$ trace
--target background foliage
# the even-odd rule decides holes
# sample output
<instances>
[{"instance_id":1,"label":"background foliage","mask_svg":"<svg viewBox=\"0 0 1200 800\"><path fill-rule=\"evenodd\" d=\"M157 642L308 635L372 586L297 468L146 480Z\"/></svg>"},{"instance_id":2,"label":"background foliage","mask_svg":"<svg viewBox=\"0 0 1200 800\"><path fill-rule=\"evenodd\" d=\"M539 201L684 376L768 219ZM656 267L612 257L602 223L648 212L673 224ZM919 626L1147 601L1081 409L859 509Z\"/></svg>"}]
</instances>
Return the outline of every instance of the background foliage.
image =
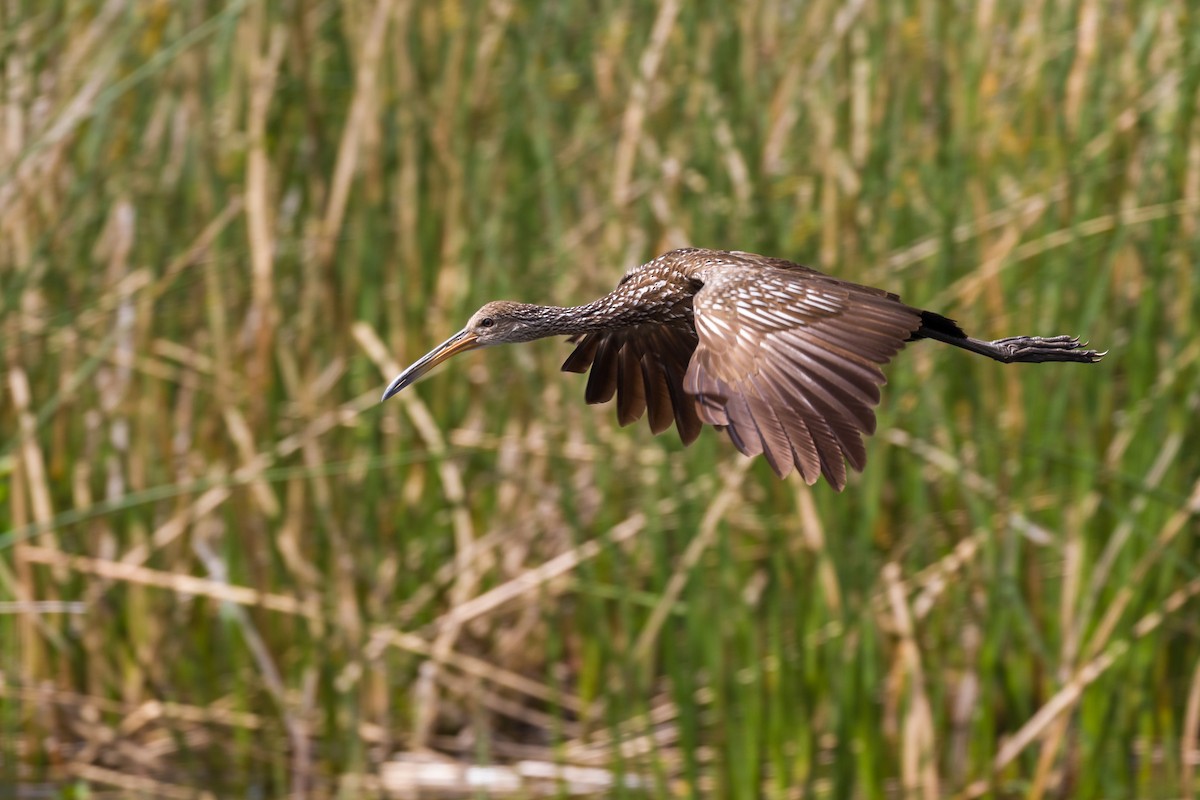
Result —
<instances>
[{"instance_id":1,"label":"background foliage","mask_svg":"<svg viewBox=\"0 0 1200 800\"><path fill-rule=\"evenodd\" d=\"M615 795L747 797L1190 796L1200 751L1197 513L1200 508L1200 313L1195 262L1200 244L1200 26L1188 2L792 2L236 1L8 0L0 8L0 351L0 711L2 783L105 787L188 798L198 791L350 797L424 779L421 759L512 766L532 794L534 767L593 767L606 773L562 772L561 792L610 775ZM1007 367L923 342L892 364L867 469L843 494L776 478L710 430L689 450L582 402L583 380L556 372L567 347L550 341L463 358L382 407L380 387L489 298L573 304L607 291L627 267L680 244L753 250L800 260L955 316L977 335L1080 333L1111 353L1102 364Z\"/></svg>"}]
</instances>

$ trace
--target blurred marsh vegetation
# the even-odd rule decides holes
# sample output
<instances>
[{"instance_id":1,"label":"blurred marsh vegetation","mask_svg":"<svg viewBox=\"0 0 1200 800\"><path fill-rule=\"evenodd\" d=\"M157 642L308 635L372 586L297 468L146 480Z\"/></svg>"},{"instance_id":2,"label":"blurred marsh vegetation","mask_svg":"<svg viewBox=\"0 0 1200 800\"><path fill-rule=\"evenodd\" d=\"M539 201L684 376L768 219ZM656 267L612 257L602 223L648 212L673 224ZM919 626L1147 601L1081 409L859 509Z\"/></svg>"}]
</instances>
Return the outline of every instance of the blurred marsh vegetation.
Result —
<instances>
[{"instance_id":1,"label":"blurred marsh vegetation","mask_svg":"<svg viewBox=\"0 0 1200 800\"><path fill-rule=\"evenodd\" d=\"M0 4L0 299L0 784L157 796L361 796L428 778L427 762L497 765L522 795L596 787L626 797L1194 797L1200 726L1198 515L1200 508L1200 124L1200 20L1189 2L865 2L280 0L6 0ZM892 363L866 472L841 493L777 479L710 430L690 449L583 403L583 379L556 371L569 349L555 340L463 357L382 407L381 386L489 298L578 303L610 290L625 268L684 243L768 252L891 289L960 320L978 335L1078 333L1111 353L1102 364L1006 367L924 342Z\"/></svg>"}]
</instances>

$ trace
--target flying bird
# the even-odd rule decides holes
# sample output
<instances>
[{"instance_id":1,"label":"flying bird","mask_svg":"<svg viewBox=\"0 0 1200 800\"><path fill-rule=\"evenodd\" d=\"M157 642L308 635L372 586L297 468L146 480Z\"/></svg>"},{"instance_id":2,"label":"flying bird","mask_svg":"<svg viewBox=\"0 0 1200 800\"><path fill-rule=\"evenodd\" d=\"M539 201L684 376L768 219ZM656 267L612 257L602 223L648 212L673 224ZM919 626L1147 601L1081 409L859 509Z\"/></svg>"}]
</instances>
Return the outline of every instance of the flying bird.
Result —
<instances>
[{"instance_id":1,"label":"flying bird","mask_svg":"<svg viewBox=\"0 0 1200 800\"><path fill-rule=\"evenodd\" d=\"M650 428L657 435L674 423L685 446L696 439L703 423L724 429L738 450L748 456L762 454L781 479L795 468L810 486L822 475L840 492L847 482L846 463L859 472L867 463L863 437L876 431L875 411L885 379L881 369L908 341L931 339L1003 362L1097 362L1104 356L1069 336L1018 336L989 341L969 337L951 318L904 304L896 294L838 279L786 260L744 252L690 248L671 251L628 271L612 292L586 305L565 308L496 300L483 305L459 331L397 376L382 394L385 401L453 355L482 347L566 335L576 346L561 368L567 372L590 373L584 397L589 404L604 403L616 396L618 422L624 427L648 413Z\"/></svg>"}]
</instances>

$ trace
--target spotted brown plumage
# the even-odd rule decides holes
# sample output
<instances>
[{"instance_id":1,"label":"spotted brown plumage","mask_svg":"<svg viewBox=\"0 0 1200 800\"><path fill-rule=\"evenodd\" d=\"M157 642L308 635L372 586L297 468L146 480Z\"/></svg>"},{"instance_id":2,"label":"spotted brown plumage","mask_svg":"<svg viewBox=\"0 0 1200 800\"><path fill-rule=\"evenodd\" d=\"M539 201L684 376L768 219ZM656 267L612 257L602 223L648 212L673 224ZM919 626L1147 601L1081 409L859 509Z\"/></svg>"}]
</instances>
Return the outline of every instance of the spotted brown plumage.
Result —
<instances>
[{"instance_id":1,"label":"spotted brown plumage","mask_svg":"<svg viewBox=\"0 0 1200 800\"><path fill-rule=\"evenodd\" d=\"M385 401L452 354L484 346L567 334L576 347L563 365L565 372L590 373L584 395L588 403L604 403L616 397L618 422L625 426L646 415L655 434L675 425L684 444L694 441L704 423L723 428L739 451L750 456L762 454L781 478L796 468L807 483L814 484L822 474L839 491L847 484L846 463L860 472L867 462L863 437L875 432L875 411L885 379L881 369L909 340L930 338L1004 362L1097 362L1105 354L1086 349L1074 336L1014 337L991 341L970 338L951 319L906 305L895 294L837 279L789 261L749 253L689 248L671 251L626 273L614 291L587 305L566 308L497 301L484 305L459 332L400 374L383 393Z\"/></svg>"}]
</instances>

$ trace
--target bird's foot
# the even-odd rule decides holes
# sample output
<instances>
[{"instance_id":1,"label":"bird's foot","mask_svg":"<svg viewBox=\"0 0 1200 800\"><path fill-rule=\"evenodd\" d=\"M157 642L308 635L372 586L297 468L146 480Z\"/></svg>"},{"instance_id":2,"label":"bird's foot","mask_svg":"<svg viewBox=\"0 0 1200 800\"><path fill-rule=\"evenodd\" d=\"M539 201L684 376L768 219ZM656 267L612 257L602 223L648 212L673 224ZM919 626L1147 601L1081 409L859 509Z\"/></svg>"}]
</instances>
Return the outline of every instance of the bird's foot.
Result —
<instances>
[{"instance_id":1,"label":"bird's foot","mask_svg":"<svg viewBox=\"0 0 1200 800\"><path fill-rule=\"evenodd\" d=\"M1009 337L990 342L1000 353L1003 361L1007 363L1050 362L1073 362L1092 363L1100 361L1107 351L1100 352L1086 349L1087 342L1081 343L1077 337L1066 335L1049 337L1023 336Z\"/></svg>"}]
</instances>

